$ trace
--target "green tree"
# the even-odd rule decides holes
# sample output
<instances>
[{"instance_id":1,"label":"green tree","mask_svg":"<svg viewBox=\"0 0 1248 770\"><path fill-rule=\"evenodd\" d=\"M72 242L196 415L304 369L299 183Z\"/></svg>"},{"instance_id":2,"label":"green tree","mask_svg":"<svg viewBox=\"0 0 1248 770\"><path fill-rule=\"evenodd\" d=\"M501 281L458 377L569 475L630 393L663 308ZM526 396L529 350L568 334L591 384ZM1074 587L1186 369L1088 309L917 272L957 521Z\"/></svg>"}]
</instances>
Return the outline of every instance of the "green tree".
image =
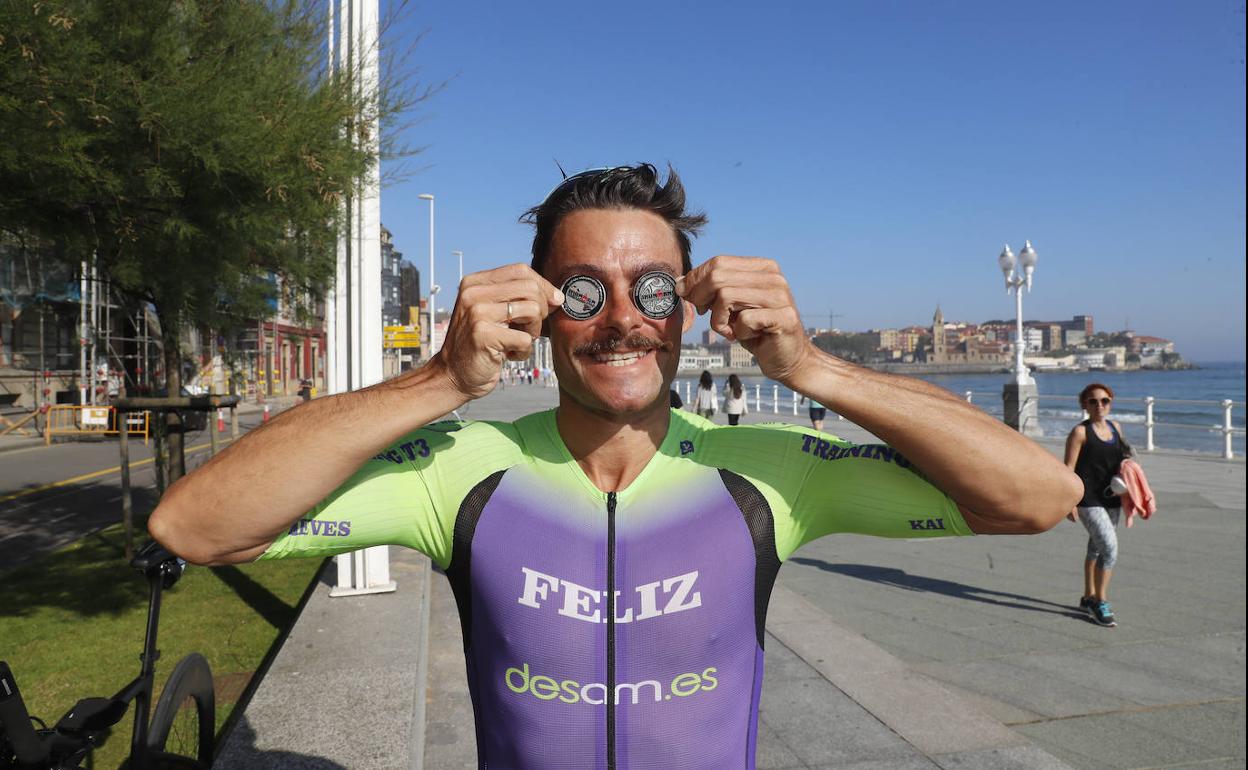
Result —
<instances>
[{"instance_id":1,"label":"green tree","mask_svg":"<svg viewBox=\"0 0 1248 770\"><path fill-rule=\"evenodd\" d=\"M1163 351L1160 356L1161 363L1163 367L1168 369L1173 368L1190 368L1178 353Z\"/></svg>"},{"instance_id":2,"label":"green tree","mask_svg":"<svg viewBox=\"0 0 1248 770\"><path fill-rule=\"evenodd\" d=\"M822 334L815 337L813 341L818 348L833 355L855 362L861 362L869 360L877 350L873 336L868 334L852 333L848 334Z\"/></svg>"},{"instance_id":3,"label":"green tree","mask_svg":"<svg viewBox=\"0 0 1248 770\"><path fill-rule=\"evenodd\" d=\"M396 84L395 72L383 73L379 99L361 99L353 71L326 76L322 11L312 0L82 0L42 1L0 0L0 228L54 241L59 257L73 265L92 258L117 286L155 307L162 330L168 393L177 395L181 385L179 332L188 325L225 331L246 318L267 317L277 275L289 296L318 295L333 277L335 234L342 203L379 157L377 138L366 134L372 115L391 123L432 92ZM181 436L170 436L172 482L181 468ZM409 153L404 147L390 147L396 156Z\"/></svg>"},{"instance_id":4,"label":"green tree","mask_svg":"<svg viewBox=\"0 0 1248 770\"><path fill-rule=\"evenodd\" d=\"M1086 344L1091 347L1107 347L1122 346L1129 347L1132 339L1122 332L1095 332Z\"/></svg>"}]
</instances>

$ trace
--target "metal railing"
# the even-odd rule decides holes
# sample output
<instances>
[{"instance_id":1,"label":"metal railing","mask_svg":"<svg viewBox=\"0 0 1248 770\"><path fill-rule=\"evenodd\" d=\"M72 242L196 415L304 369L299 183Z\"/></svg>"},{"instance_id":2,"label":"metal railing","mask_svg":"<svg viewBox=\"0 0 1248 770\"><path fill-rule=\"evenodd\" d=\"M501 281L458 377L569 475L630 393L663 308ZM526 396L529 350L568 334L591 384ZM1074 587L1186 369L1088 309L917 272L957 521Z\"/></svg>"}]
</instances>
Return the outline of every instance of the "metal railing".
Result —
<instances>
[{"instance_id":1,"label":"metal railing","mask_svg":"<svg viewBox=\"0 0 1248 770\"><path fill-rule=\"evenodd\" d=\"M1216 400L1158 399L1152 396L1140 398L1117 398L1118 403L1143 404L1145 437L1144 450L1149 452L1157 450L1156 437L1157 428L1199 431L1218 431L1222 437L1222 458L1234 459L1233 437L1245 435L1245 426L1233 424L1234 409L1244 410L1245 403L1228 399ZM1160 405L1216 406L1222 410L1222 421L1220 426L1155 420L1155 408ZM780 414L782 409L796 417L799 413L799 394L790 391L790 398L782 399L779 385L772 383L770 399L764 400L764 386L756 383L750 392L748 385L746 392L747 402L752 402L753 413L762 414L766 403L772 414ZM962 392L967 402L974 403L975 397L981 397L991 402L1000 402L1001 392L969 391ZM1036 397L1039 402L1049 401L1071 403L1077 398L1073 395L1052 395L1042 394ZM683 380L683 401L688 405L697 388L697 381ZM676 381L673 386L679 394L682 390L682 381Z\"/></svg>"},{"instance_id":2,"label":"metal railing","mask_svg":"<svg viewBox=\"0 0 1248 770\"><path fill-rule=\"evenodd\" d=\"M1234 459L1233 436L1245 434L1245 427L1233 424L1233 412L1234 408L1245 409L1245 403L1227 399L1215 400L1159 399L1151 396L1140 398L1122 397L1115 399L1119 403L1142 403L1144 407L1145 451L1156 451L1155 432L1157 427L1208 432L1216 430L1222 435L1222 458ZM1221 426L1163 421L1155 420L1155 406L1160 405L1216 406L1221 408L1223 416ZM965 399L972 404L974 396L982 396L991 400L1002 398L999 393L969 390L964 392ZM1038 401L1060 401L1068 403L1076 399L1074 395L1050 395L1042 394L1036 397Z\"/></svg>"},{"instance_id":3,"label":"metal railing","mask_svg":"<svg viewBox=\"0 0 1248 770\"><path fill-rule=\"evenodd\" d=\"M761 414L764 410L764 403L768 404L772 414L780 414L782 409L796 417L799 413L799 405L801 397L797 392L791 391L789 398L781 398L780 385L772 383L769 401L764 401L764 390L761 384L755 383L753 387L752 397L748 386L744 386L744 396L748 406L752 401L752 409L755 414ZM698 385L696 381L686 381L674 381L673 388L681 395L685 404L689 405ZM837 419L843 420L843 416L837 415Z\"/></svg>"}]
</instances>

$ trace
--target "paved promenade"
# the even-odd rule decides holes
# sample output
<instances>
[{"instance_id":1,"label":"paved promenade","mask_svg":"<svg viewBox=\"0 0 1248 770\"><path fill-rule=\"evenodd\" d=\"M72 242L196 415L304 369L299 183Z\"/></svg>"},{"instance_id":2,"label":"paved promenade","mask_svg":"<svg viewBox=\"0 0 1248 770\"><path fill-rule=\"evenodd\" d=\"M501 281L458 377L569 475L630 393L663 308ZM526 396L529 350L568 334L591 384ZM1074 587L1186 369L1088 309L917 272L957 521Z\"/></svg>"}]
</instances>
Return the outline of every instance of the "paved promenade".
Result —
<instances>
[{"instance_id":1,"label":"paved promenade","mask_svg":"<svg viewBox=\"0 0 1248 770\"><path fill-rule=\"evenodd\" d=\"M808 544L784 565L770 606L758 756L758 768L1076 768L1245 768L1245 463L1157 452L1141 459L1160 501L1158 516L1121 533L1121 556L1110 596L1122 624L1113 630L1096 627L1072 607L1081 593L1081 565L1086 536L1080 525L1064 522L1046 535L917 541L838 536ZM391 548L397 593L330 600L329 569L223 752L223 768L475 768L476 758L458 622L448 584L420 555ZM507 419L555 404L554 389L518 385L471 404L465 418ZM865 431L833 417L824 429L858 442L869 438ZM1060 453L1060 440L1045 439L1043 444ZM748 416L747 422L777 419L765 414Z\"/></svg>"}]
</instances>

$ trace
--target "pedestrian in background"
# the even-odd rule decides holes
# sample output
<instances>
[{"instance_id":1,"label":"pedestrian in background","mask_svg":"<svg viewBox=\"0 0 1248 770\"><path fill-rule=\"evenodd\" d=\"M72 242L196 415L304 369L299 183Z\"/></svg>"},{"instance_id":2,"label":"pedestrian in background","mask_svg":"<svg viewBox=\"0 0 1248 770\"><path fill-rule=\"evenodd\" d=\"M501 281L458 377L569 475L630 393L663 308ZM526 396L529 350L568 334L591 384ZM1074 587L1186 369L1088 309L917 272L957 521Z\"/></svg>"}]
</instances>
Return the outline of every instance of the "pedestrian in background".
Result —
<instances>
[{"instance_id":1,"label":"pedestrian in background","mask_svg":"<svg viewBox=\"0 0 1248 770\"><path fill-rule=\"evenodd\" d=\"M709 371L703 369L693 404L693 411L710 420L718 409L718 398L714 388L714 383Z\"/></svg>"},{"instance_id":2,"label":"pedestrian in background","mask_svg":"<svg viewBox=\"0 0 1248 770\"><path fill-rule=\"evenodd\" d=\"M730 375L724 388L724 409L730 425L734 426L739 424L740 417L748 412L747 400L745 396L743 385L737 374Z\"/></svg>"},{"instance_id":3,"label":"pedestrian in background","mask_svg":"<svg viewBox=\"0 0 1248 770\"><path fill-rule=\"evenodd\" d=\"M683 400L675 387L669 389L669 400L670 408L675 409L679 409L683 408Z\"/></svg>"},{"instance_id":4,"label":"pedestrian in background","mask_svg":"<svg viewBox=\"0 0 1248 770\"><path fill-rule=\"evenodd\" d=\"M1121 433L1121 425L1108 418L1113 398L1113 389L1100 383L1091 383L1079 395L1079 402L1090 417L1073 428L1067 439L1065 453L1065 464L1084 482L1084 496L1066 518L1082 522L1089 535L1084 567L1084 591L1078 606L1100 625L1110 627L1118 625L1106 593L1118 553L1118 540L1116 530L1121 511L1121 500L1111 485L1123 460L1132 454Z\"/></svg>"},{"instance_id":5,"label":"pedestrian in background","mask_svg":"<svg viewBox=\"0 0 1248 770\"><path fill-rule=\"evenodd\" d=\"M823 424L826 417L826 408L821 404L813 399L809 399L809 418L812 424L813 429L822 433L823 428ZM801 402L807 401L807 397L803 396Z\"/></svg>"}]
</instances>

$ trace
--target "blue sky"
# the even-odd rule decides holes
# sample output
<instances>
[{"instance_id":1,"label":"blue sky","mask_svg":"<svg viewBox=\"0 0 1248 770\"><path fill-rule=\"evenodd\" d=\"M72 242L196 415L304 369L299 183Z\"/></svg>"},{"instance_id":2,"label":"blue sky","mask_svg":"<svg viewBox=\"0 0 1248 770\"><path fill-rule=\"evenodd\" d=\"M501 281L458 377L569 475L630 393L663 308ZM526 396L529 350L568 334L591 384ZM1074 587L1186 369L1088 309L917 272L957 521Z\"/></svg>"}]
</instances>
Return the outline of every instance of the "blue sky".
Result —
<instances>
[{"instance_id":1,"label":"blue sky","mask_svg":"<svg viewBox=\"0 0 1248 770\"><path fill-rule=\"evenodd\" d=\"M769 256L781 262L806 323L855 330L928 323L939 301L947 318L975 321L1014 316L995 259L1005 241L1017 251L1028 238L1040 253L1034 289L1024 302L1026 318L1058 319L1091 312L1099 330L1124 329L1171 338L1194 361L1245 358L1245 19L1242 2L970 3L966 2L754 3L494 3L459 1L413 5L388 44L402 48L424 31L411 60L421 83L449 82L420 111L404 140L428 148L408 164L416 173L382 191L383 220L408 258L428 273L428 207L418 193L435 193L437 276L450 306L457 277L452 250L463 250L466 272L528 259L531 234L516 218L560 180L556 159L568 170L643 161L676 166L693 204L712 221L694 247L695 263L720 253Z\"/></svg>"}]
</instances>

